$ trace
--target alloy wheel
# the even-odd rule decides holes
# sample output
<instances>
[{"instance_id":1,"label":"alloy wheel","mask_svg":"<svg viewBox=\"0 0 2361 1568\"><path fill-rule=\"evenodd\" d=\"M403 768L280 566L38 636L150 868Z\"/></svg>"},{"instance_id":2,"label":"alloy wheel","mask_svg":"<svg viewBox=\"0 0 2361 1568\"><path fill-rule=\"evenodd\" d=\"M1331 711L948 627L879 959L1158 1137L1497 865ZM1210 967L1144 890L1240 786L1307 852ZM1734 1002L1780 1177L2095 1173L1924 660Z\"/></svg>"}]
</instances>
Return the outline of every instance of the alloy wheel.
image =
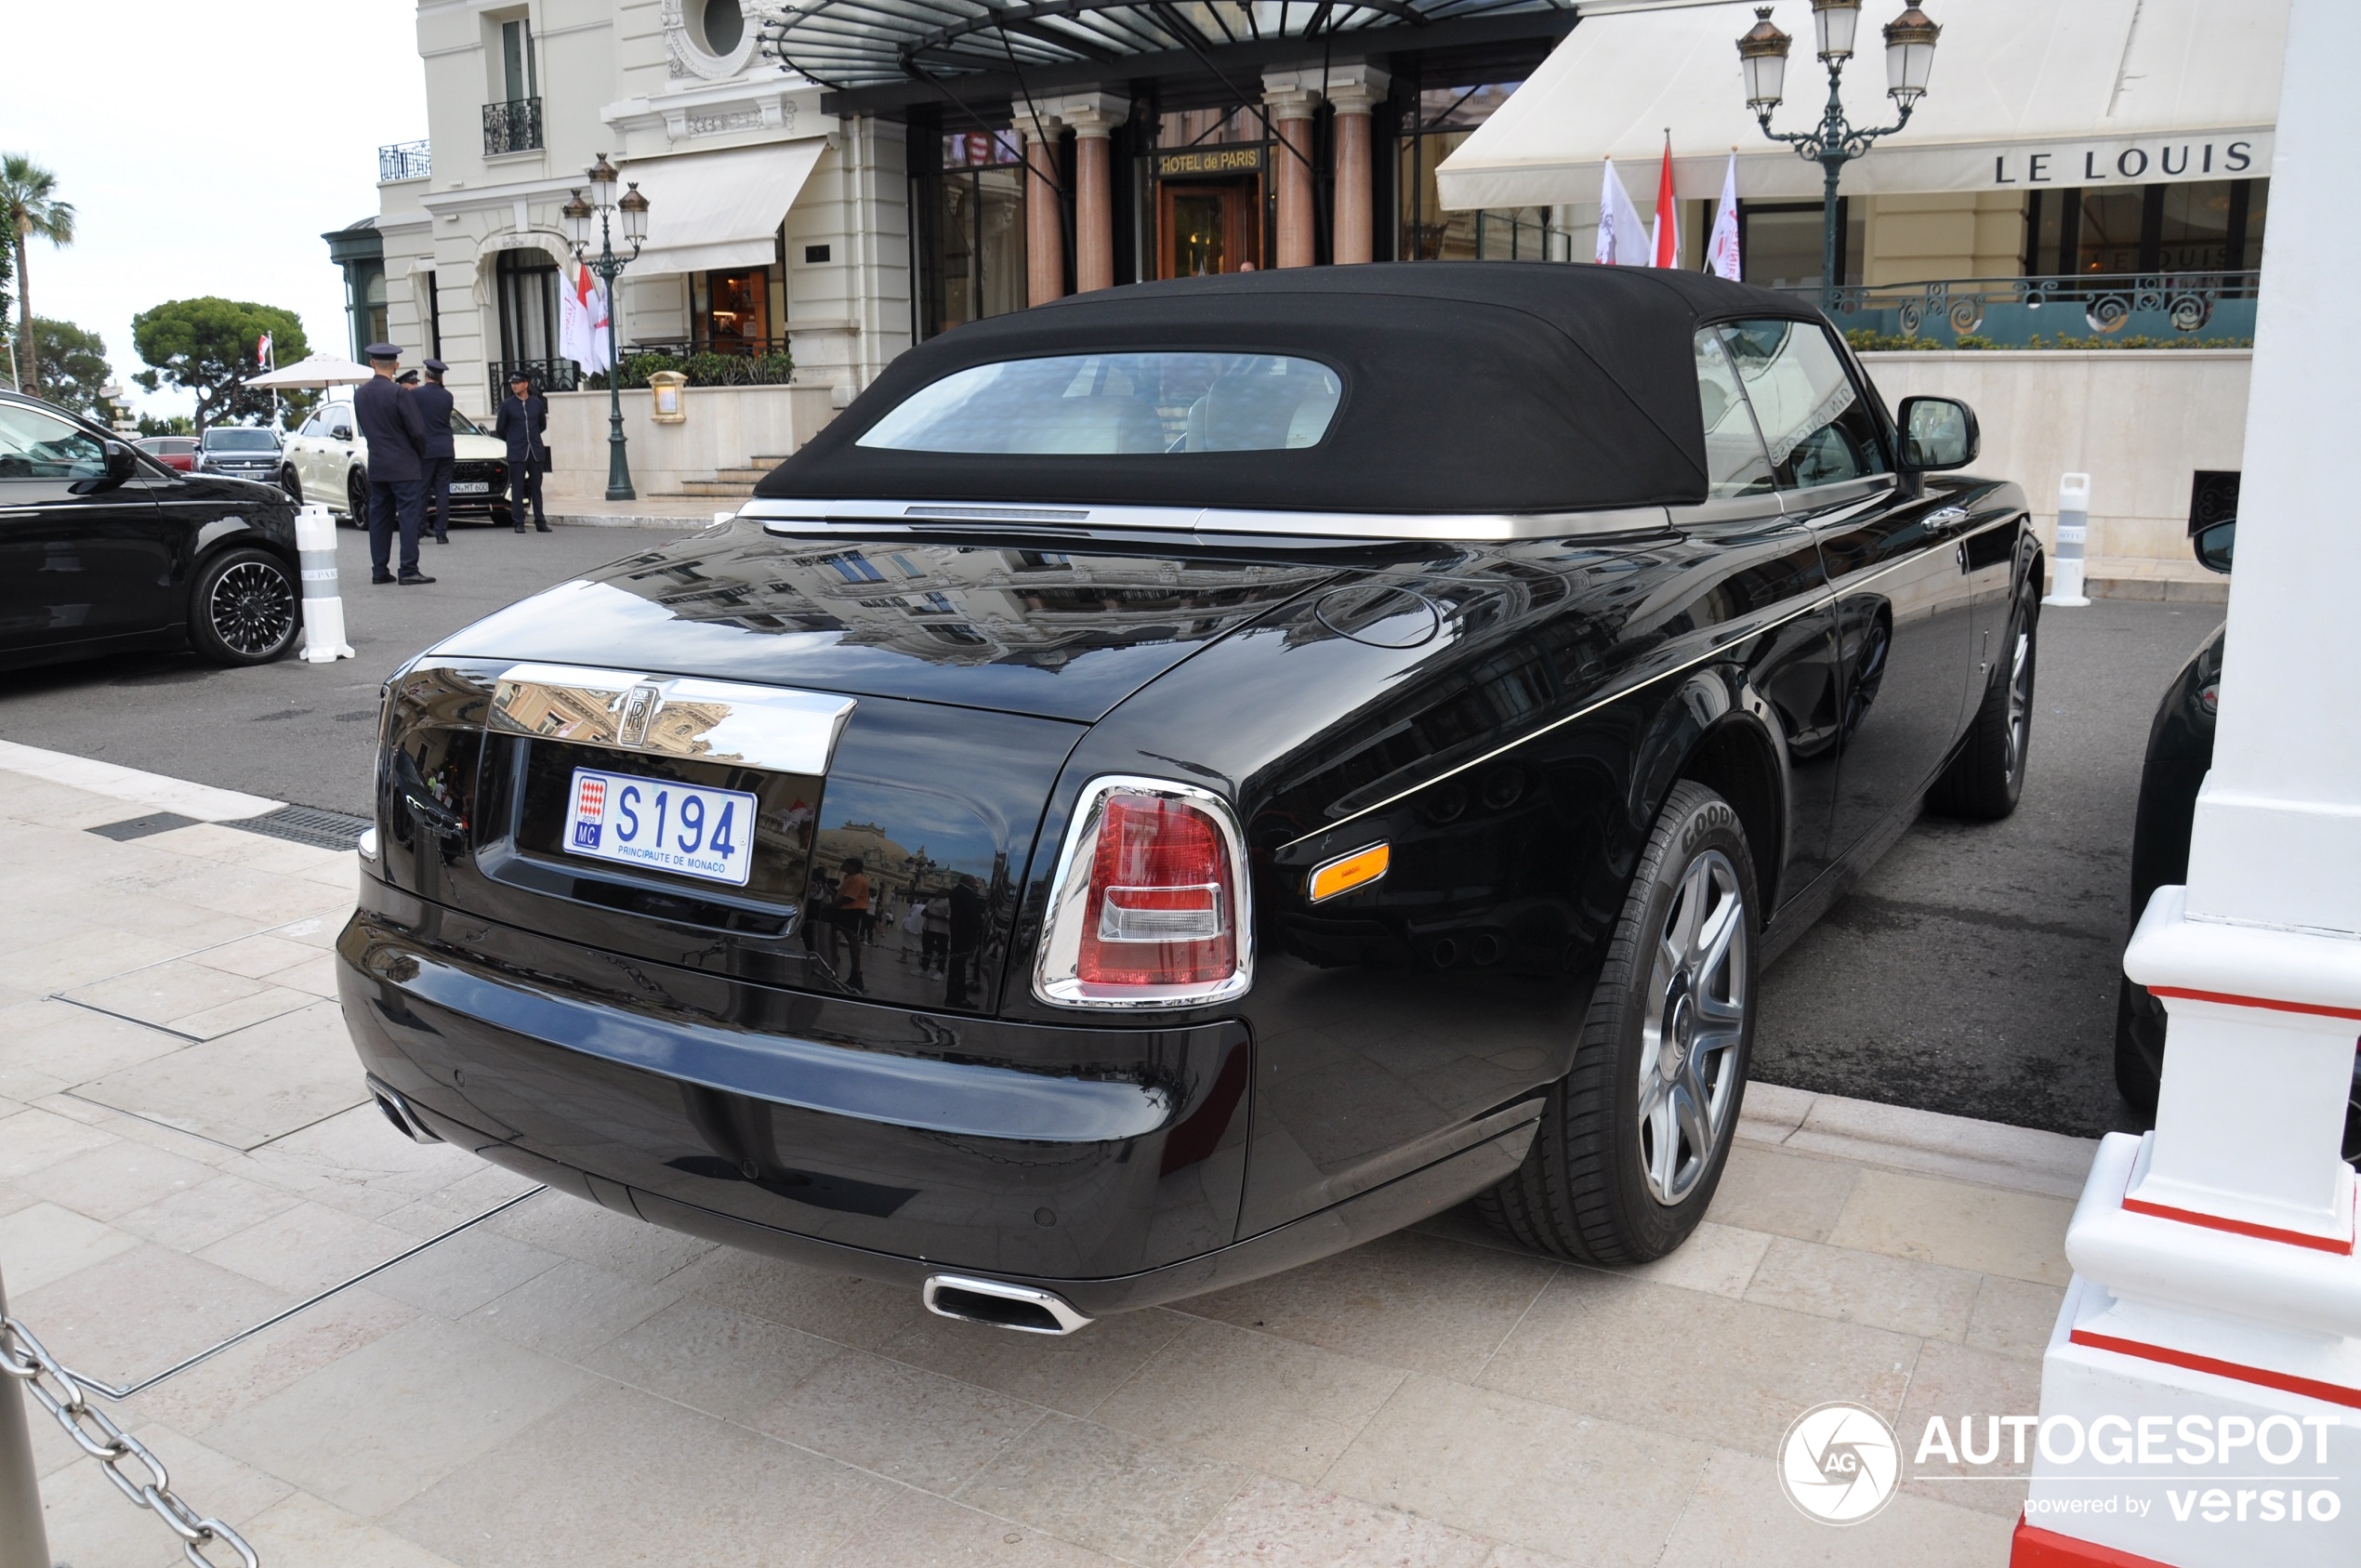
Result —
<instances>
[{"instance_id":1,"label":"alloy wheel","mask_svg":"<svg viewBox=\"0 0 2361 1568\"><path fill-rule=\"evenodd\" d=\"M284 645L292 635L295 623L295 600L292 586L284 572L259 560L243 560L232 565L214 581L206 608L212 629L225 646L238 653L250 656L265 654Z\"/></svg>"},{"instance_id":2,"label":"alloy wheel","mask_svg":"<svg viewBox=\"0 0 2361 1568\"><path fill-rule=\"evenodd\" d=\"M2025 754L2031 705L2032 639L2030 631L2020 627L2014 639L2008 692L2006 774L2011 779L2016 778Z\"/></svg>"},{"instance_id":3,"label":"alloy wheel","mask_svg":"<svg viewBox=\"0 0 2361 1568\"><path fill-rule=\"evenodd\" d=\"M1692 862L1668 911L1656 943L1642 1029L1637 1111L1642 1164L1649 1191L1657 1204L1673 1206L1688 1197L1709 1166L1737 1102L1737 1070L1747 1018L1747 915L1737 871L1720 850L1708 850Z\"/></svg>"}]
</instances>

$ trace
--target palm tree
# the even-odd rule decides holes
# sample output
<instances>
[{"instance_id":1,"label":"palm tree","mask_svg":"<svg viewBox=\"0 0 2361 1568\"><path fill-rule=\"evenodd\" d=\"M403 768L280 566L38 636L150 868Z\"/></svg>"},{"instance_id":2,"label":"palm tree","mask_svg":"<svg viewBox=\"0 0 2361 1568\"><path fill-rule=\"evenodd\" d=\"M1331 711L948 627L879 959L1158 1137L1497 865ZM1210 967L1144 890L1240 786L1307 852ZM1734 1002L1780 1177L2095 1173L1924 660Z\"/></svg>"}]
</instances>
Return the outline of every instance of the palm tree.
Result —
<instances>
[{"instance_id":1,"label":"palm tree","mask_svg":"<svg viewBox=\"0 0 2361 1568\"><path fill-rule=\"evenodd\" d=\"M22 371L27 388L37 392L40 383L38 350L30 327L32 318L26 244L28 238L39 236L60 247L73 243L76 209L56 197L57 177L24 154L11 153L0 158L0 231L14 249L17 291L20 318L19 336L26 362Z\"/></svg>"}]
</instances>

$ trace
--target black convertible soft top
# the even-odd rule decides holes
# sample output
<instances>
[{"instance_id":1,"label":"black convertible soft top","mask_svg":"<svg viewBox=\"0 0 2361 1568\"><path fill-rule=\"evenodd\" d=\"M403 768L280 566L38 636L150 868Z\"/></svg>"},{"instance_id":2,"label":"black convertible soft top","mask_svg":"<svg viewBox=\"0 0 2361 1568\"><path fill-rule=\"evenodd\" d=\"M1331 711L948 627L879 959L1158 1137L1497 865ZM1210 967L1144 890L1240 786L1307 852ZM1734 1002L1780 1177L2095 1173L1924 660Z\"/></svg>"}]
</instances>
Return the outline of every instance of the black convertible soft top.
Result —
<instances>
[{"instance_id":1,"label":"black convertible soft top","mask_svg":"<svg viewBox=\"0 0 2361 1568\"><path fill-rule=\"evenodd\" d=\"M1696 503L1708 496L1692 336L1701 323L1741 317L1818 321L1815 310L1789 296L1686 271L1539 263L1426 262L1325 267L1177 280L1101 291L961 326L902 355L825 429L757 486L758 498L1022 502L1417 513L1534 512ZM1291 450L1091 455L978 455L865 448L855 441L916 389L970 366L1029 357L1163 349L1290 354L1322 361L1341 375L1344 396L1325 440Z\"/></svg>"}]
</instances>

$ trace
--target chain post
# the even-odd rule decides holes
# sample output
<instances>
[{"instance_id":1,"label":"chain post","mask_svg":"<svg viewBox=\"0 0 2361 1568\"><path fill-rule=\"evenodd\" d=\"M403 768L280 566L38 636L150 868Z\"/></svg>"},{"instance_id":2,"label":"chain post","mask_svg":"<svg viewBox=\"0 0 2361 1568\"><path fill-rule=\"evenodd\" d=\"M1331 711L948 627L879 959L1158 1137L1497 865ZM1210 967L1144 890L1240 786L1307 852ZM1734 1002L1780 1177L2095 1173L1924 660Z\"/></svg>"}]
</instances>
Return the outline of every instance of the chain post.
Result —
<instances>
[{"instance_id":1,"label":"chain post","mask_svg":"<svg viewBox=\"0 0 2361 1568\"><path fill-rule=\"evenodd\" d=\"M0 1372L0 1568L52 1568L22 1392L17 1377ZM0 1318L7 1316L5 1281L0 1279Z\"/></svg>"},{"instance_id":2,"label":"chain post","mask_svg":"<svg viewBox=\"0 0 2361 1568\"><path fill-rule=\"evenodd\" d=\"M225 1568L212 1551L233 1552L242 1568L260 1568L257 1555L237 1532L221 1520L200 1515L173 1492L163 1460L88 1401L99 1385L61 1364L21 1322L8 1315L0 1300L0 1446L8 1443L7 1416L23 1409L17 1385L21 1382L85 1454L99 1460L110 1482L134 1506L152 1512L181 1540L184 1560L194 1568ZM0 1568L51 1568L37 1491L33 1487L28 1437L24 1445L24 1496L29 1500L32 1540L20 1548L7 1533L15 1525L7 1511L17 1505L6 1489L9 1484L5 1465L0 1465ZM143 1481L124 1472L125 1461L135 1461L147 1474ZM14 1430L25 1430L20 1417Z\"/></svg>"}]
</instances>

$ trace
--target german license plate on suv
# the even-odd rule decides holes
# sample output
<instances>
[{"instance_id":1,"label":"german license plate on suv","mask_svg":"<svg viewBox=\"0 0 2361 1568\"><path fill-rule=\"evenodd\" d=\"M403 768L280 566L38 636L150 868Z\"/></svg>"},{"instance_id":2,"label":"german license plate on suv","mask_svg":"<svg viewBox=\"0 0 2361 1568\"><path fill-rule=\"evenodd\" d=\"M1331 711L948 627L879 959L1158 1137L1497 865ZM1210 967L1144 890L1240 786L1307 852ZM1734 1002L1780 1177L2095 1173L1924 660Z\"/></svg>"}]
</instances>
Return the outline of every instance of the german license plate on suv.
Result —
<instances>
[{"instance_id":1,"label":"german license plate on suv","mask_svg":"<svg viewBox=\"0 0 2361 1568\"><path fill-rule=\"evenodd\" d=\"M750 876L758 804L755 795L577 767L573 772L561 847L569 853L744 887Z\"/></svg>"},{"instance_id":2,"label":"german license plate on suv","mask_svg":"<svg viewBox=\"0 0 2361 1568\"><path fill-rule=\"evenodd\" d=\"M453 494L488 494L490 487L488 481L455 481L449 487Z\"/></svg>"}]
</instances>

